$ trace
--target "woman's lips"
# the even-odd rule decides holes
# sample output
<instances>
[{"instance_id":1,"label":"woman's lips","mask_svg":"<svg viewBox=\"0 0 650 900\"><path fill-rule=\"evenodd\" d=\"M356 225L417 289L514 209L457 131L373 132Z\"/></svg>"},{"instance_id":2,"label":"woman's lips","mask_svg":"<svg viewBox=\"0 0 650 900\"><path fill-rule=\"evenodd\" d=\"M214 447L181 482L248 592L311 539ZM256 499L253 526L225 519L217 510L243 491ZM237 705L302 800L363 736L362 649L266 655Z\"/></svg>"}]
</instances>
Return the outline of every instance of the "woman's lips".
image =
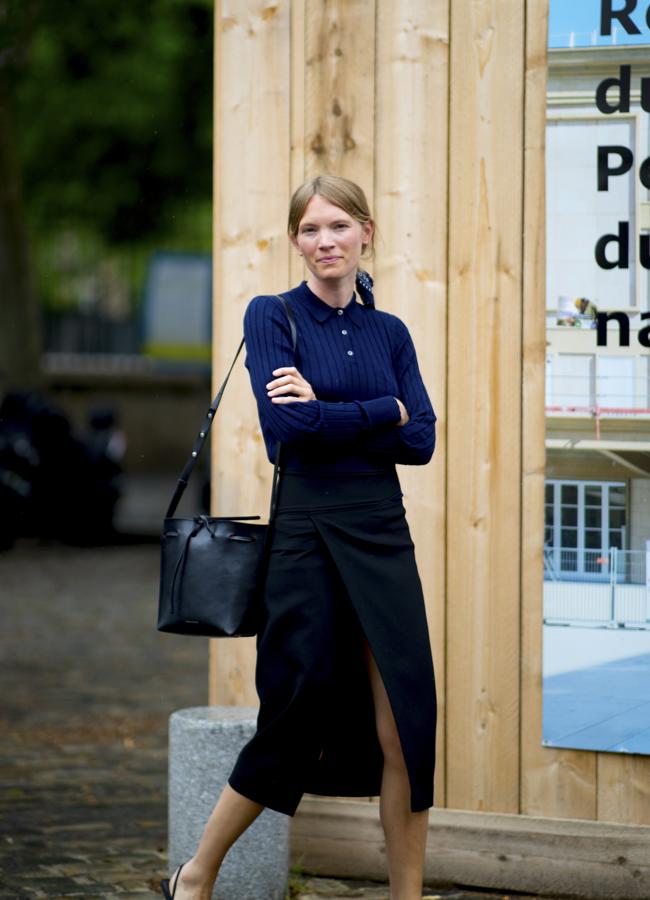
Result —
<instances>
[{"instance_id":1,"label":"woman's lips","mask_svg":"<svg viewBox=\"0 0 650 900\"><path fill-rule=\"evenodd\" d=\"M339 257L324 257L319 260L321 262L331 262L336 261L341 258Z\"/></svg>"}]
</instances>

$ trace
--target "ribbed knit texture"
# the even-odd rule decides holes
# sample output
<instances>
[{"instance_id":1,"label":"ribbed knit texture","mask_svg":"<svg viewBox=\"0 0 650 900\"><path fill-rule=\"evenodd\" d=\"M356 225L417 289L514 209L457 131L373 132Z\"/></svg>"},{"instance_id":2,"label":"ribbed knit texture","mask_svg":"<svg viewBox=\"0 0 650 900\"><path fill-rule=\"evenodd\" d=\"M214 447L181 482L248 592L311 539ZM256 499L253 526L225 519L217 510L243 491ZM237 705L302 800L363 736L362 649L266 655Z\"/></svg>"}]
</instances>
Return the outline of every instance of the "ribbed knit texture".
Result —
<instances>
[{"instance_id":1,"label":"ribbed knit texture","mask_svg":"<svg viewBox=\"0 0 650 900\"><path fill-rule=\"evenodd\" d=\"M278 439L283 443L282 457L285 470L355 472L386 470L396 463L418 465L428 463L434 451L436 418L419 370L414 345L406 325L395 315L353 301L338 311L316 296L305 282L283 294L291 304L297 328L297 350L294 355L289 322L279 297L263 295L252 298L244 314L245 357L269 460L273 462ZM306 402L272 403L266 385L274 379L273 369L294 365L311 386L318 399ZM395 396L403 402L410 416L406 425L398 426L400 414Z\"/></svg>"}]
</instances>

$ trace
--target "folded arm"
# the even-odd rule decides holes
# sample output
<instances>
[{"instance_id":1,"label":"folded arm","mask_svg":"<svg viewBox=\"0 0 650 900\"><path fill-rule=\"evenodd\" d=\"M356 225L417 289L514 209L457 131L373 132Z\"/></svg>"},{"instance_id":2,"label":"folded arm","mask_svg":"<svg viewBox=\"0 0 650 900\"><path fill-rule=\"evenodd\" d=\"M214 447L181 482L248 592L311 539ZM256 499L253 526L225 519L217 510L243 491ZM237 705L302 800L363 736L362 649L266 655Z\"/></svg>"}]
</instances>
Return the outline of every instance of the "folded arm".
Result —
<instances>
[{"instance_id":1,"label":"folded arm","mask_svg":"<svg viewBox=\"0 0 650 900\"><path fill-rule=\"evenodd\" d=\"M273 370L283 367L296 365L289 324L281 303L271 297L259 296L250 300L244 316L244 334L247 354L246 363L260 414L280 441L284 442L302 440L311 436L332 441L347 441L382 426L393 425L401 419L399 407L394 396L386 396L364 401L334 402L315 400L280 403L273 403L268 394L267 384L273 379Z\"/></svg>"},{"instance_id":2,"label":"folded arm","mask_svg":"<svg viewBox=\"0 0 650 900\"><path fill-rule=\"evenodd\" d=\"M404 404L409 415L408 423L395 428L379 428L364 437L364 446L373 459L403 464L420 465L428 463L433 455L436 439L436 431L435 424L437 420L419 369L415 347L407 327L398 319L399 336L397 344L393 352L393 365L399 387L399 398Z\"/></svg>"}]
</instances>

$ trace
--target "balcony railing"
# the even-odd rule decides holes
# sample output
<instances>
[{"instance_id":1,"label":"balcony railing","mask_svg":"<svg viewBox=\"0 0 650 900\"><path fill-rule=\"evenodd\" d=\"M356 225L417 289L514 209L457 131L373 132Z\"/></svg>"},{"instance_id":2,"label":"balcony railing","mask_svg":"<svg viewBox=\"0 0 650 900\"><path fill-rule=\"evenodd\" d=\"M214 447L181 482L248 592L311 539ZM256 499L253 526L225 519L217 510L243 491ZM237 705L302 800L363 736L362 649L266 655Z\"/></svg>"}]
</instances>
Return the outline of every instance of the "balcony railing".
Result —
<instances>
[{"instance_id":1,"label":"balcony railing","mask_svg":"<svg viewBox=\"0 0 650 900\"><path fill-rule=\"evenodd\" d=\"M546 381L546 396L545 411L547 415L559 414L591 416L595 420L597 437L600 437L600 420L604 418L617 418L640 419L650 417L650 375L642 376L608 375L593 374L583 375L554 375L547 372Z\"/></svg>"}]
</instances>

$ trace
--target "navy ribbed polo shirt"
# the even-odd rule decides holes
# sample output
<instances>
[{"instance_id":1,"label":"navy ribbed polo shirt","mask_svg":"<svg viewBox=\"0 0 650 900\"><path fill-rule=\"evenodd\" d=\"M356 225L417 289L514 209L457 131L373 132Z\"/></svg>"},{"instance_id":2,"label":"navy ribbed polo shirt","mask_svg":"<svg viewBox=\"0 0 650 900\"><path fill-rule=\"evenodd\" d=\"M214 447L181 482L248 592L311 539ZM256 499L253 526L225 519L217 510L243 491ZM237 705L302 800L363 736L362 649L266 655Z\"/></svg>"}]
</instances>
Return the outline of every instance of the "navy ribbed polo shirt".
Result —
<instances>
[{"instance_id":1,"label":"navy ribbed polo shirt","mask_svg":"<svg viewBox=\"0 0 650 900\"><path fill-rule=\"evenodd\" d=\"M429 462L434 450L436 417L420 374L414 345L406 325L395 315L357 302L355 294L344 308L334 309L312 292L305 281L283 294L291 305L297 328L297 349L294 355L289 323L283 305L276 295L259 295L250 300L244 314L245 360L259 412L259 418L269 460L274 461L278 439L283 443L282 457L285 471L380 472L393 468L395 463L420 465ZM293 365L311 385L317 400L273 404L265 386L274 379L273 369ZM409 422L399 427L400 412L395 396L403 402L409 414Z\"/></svg>"}]
</instances>

